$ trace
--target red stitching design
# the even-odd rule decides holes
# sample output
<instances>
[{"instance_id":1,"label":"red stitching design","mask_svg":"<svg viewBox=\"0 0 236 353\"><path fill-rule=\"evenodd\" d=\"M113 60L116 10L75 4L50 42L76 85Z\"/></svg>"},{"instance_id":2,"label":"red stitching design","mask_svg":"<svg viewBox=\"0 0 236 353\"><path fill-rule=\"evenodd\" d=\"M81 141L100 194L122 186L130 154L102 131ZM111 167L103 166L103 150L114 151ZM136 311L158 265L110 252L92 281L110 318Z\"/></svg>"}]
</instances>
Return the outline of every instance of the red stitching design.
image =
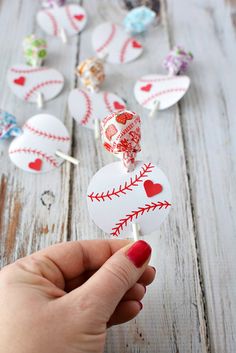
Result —
<instances>
[{"instance_id":1,"label":"red stitching design","mask_svg":"<svg viewBox=\"0 0 236 353\"><path fill-rule=\"evenodd\" d=\"M63 81L59 80L51 80L47 81L40 83L32 88L25 96L24 99L26 101L30 100L29 99L32 95L34 93L39 89L51 84L63 84Z\"/></svg>"},{"instance_id":2,"label":"red stitching design","mask_svg":"<svg viewBox=\"0 0 236 353\"><path fill-rule=\"evenodd\" d=\"M182 92L186 90L187 89L181 88L176 88L174 89L170 89L164 90L160 92L156 93L152 95L141 103L141 105L145 105L144 106L155 98L160 96L163 95L174 92Z\"/></svg>"},{"instance_id":3,"label":"red stitching design","mask_svg":"<svg viewBox=\"0 0 236 353\"><path fill-rule=\"evenodd\" d=\"M115 109L113 109L109 102L108 97L109 92L108 94L108 92L104 92L104 96L103 94L104 98L104 101L107 108L110 112L111 113L113 113Z\"/></svg>"},{"instance_id":4,"label":"red stitching design","mask_svg":"<svg viewBox=\"0 0 236 353\"><path fill-rule=\"evenodd\" d=\"M53 35L56 36L58 35L58 25L56 19L50 11L44 11L45 14L48 15L48 16L51 21L53 28Z\"/></svg>"},{"instance_id":5,"label":"red stitching design","mask_svg":"<svg viewBox=\"0 0 236 353\"><path fill-rule=\"evenodd\" d=\"M29 124L30 123L26 123L23 128L28 130L37 135L40 136L53 140L62 141L60 142L65 142L70 141L70 137L68 136L59 136L37 129Z\"/></svg>"},{"instance_id":6,"label":"red stitching design","mask_svg":"<svg viewBox=\"0 0 236 353\"><path fill-rule=\"evenodd\" d=\"M183 77L179 76L167 76L162 78L148 79L141 78L137 81L146 83L156 82L167 81L175 79L180 79Z\"/></svg>"},{"instance_id":7,"label":"red stitching design","mask_svg":"<svg viewBox=\"0 0 236 353\"><path fill-rule=\"evenodd\" d=\"M15 73L24 74L28 74L37 72L46 71L48 70L48 68L44 68L42 67L40 68L35 68L24 70L17 69L15 68L11 68L10 71Z\"/></svg>"},{"instance_id":8,"label":"red stitching design","mask_svg":"<svg viewBox=\"0 0 236 353\"><path fill-rule=\"evenodd\" d=\"M20 148L13 150L9 151L10 154L17 153L22 153L20 152L28 153L32 153L42 157L43 158L49 163L55 167L58 167L58 163L56 161L53 157L48 155L41 151L35 149L29 148Z\"/></svg>"},{"instance_id":9,"label":"red stitching design","mask_svg":"<svg viewBox=\"0 0 236 353\"><path fill-rule=\"evenodd\" d=\"M84 117L81 121L81 125L85 125L87 124L89 119L90 119L92 113L92 109L90 100L89 96L85 91L81 90L78 91L84 96L84 97L86 101L86 107L87 109Z\"/></svg>"},{"instance_id":10,"label":"red stitching design","mask_svg":"<svg viewBox=\"0 0 236 353\"><path fill-rule=\"evenodd\" d=\"M123 228L127 226L128 222L132 222L134 220L132 219L137 219L138 217L143 215L145 212L154 211L157 207L160 211L164 206L165 209L171 206L171 204L167 201L165 201L163 202L160 201L156 203L152 202L151 204L144 204L146 205L142 207L138 207L138 209L133 211L129 214L127 214L124 218L120 219L118 223L117 222L114 228L112 228L113 232L111 233L110 234L114 236L118 236L123 229Z\"/></svg>"},{"instance_id":11,"label":"red stitching design","mask_svg":"<svg viewBox=\"0 0 236 353\"><path fill-rule=\"evenodd\" d=\"M120 198L121 194L126 195L127 191L132 191L134 187L138 187L138 183L143 182L143 178L145 178L148 176L147 174L152 172L153 167L155 166L150 163L146 164L144 164L138 174L132 179L132 177L131 177L129 182L125 182L124 186L120 185L119 187L116 191L115 188L111 191L103 192L100 194L98 193L94 195L94 191L89 195L88 196L92 202L95 201L99 201L97 202L108 200L112 200L115 196Z\"/></svg>"},{"instance_id":12,"label":"red stitching design","mask_svg":"<svg viewBox=\"0 0 236 353\"><path fill-rule=\"evenodd\" d=\"M114 37L116 31L116 27L115 24L112 24L111 32L109 36L106 41L105 41L103 45L96 49L97 52L101 52L106 46L108 46Z\"/></svg>"},{"instance_id":13,"label":"red stitching design","mask_svg":"<svg viewBox=\"0 0 236 353\"><path fill-rule=\"evenodd\" d=\"M129 43L133 41L133 38L128 38L125 42L122 48L121 47L120 58L120 62L123 63L124 61L124 59L125 53L129 44Z\"/></svg>"},{"instance_id":14,"label":"red stitching design","mask_svg":"<svg viewBox=\"0 0 236 353\"><path fill-rule=\"evenodd\" d=\"M67 17L70 23L72 28L76 31L79 31L79 27L77 26L73 20L73 18L70 11L70 5L67 5L65 8Z\"/></svg>"}]
</instances>

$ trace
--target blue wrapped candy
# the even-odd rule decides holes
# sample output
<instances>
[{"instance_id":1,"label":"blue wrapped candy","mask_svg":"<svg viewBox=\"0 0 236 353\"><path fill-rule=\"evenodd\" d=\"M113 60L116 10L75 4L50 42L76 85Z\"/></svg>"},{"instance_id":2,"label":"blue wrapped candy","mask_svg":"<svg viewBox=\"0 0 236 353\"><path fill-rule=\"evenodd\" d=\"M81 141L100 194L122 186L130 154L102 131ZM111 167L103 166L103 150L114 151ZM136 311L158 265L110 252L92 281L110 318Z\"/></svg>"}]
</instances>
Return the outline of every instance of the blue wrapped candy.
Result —
<instances>
[{"instance_id":1,"label":"blue wrapped candy","mask_svg":"<svg viewBox=\"0 0 236 353\"><path fill-rule=\"evenodd\" d=\"M154 11L145 6L140 6L130 11L126 16L124 20L124 25L127 31L132 33L133 34L138 34L143 32L147 30L147 29L151 24L154 20L156 15Z\"/></svg>"},{"instance_id":2,"label":"blue wrapped candy","mask_svg":"<svg viewBox=\"0 0 236 353\"><path fill-rule=\"evenodd\" d=\"M13 115L0 109L0 140L4 140L10 138L8 137L12 137L19 136L21 133L21 129L17 126L16 119Z\"/></svg>"}]
</instances>

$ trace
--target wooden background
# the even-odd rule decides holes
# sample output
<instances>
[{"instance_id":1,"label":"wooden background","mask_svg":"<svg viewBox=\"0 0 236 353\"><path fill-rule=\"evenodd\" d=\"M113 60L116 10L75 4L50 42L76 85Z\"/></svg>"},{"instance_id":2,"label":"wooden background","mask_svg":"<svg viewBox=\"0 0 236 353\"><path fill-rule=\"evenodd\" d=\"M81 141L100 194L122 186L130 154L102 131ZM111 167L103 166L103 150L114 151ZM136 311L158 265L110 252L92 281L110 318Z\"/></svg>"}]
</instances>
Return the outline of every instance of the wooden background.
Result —
<instances>
[{"instance_id":1,"label":"wooden background","mask_svg":"<svg viewBox=\"0 0 236 353\"><path fill-rule=\"evenodd\" d=\"M144 308L139 317L128 324L110 329L106 349L106 353L188 353L192 352L235 353L236 349L236 182L235 176L236 146L236 121L235 76L236 62L234 1L212 0L162 0L160 22L146 34L139 37L145 48L143 56L133 63L124 65L106 65L107 77L105 88L111 89L126 99L130 108L140 113L143 119L142 134L142 157L160 165L169 178L173 188L174 207L168 219L159 230L145 238L152 243L154 251L152 262L158 269L157 280L148 290L144 303ZM59 241L100 238L104 236L92 222L88 214L85 199L87 186L93 174L100 168L114 159L94 140L92 132L73 123L67 108L67 93L77 84L74 74L74 69L78 62L93 54L90 38L93 28L103 21L109 20L120 23L130 7L141 1L88 0L83 2L89 16L88 26L80 36L74 37L65 48L58 39L47 37L49 48L48 65L59 69L67 79L63 93L57 99L48 103L44 110L55 115L65 123L72 135L71 153L81 161L79 169L67 164L51 173L37 176L16 169L8 159L6 142L0 144L0 237L1 267L15 259ZM9 65L23 62L21 43L23 38L32 32L45 37L34 20L41 1L31 0L0 0L0 93L0 107L16 115L20 123L38 112L33 105L23 103L12 94L6 84L6 73ZM189 71L192 82L191 88L180 104L160 114L154 121L136 103L132 92L134 83L138 75L162 72L162 59L174 44L180 44L194 53L195 59ZM158 12L160 4L156 1L142 1L151 4Z\"/></svg>"}]
</instances>

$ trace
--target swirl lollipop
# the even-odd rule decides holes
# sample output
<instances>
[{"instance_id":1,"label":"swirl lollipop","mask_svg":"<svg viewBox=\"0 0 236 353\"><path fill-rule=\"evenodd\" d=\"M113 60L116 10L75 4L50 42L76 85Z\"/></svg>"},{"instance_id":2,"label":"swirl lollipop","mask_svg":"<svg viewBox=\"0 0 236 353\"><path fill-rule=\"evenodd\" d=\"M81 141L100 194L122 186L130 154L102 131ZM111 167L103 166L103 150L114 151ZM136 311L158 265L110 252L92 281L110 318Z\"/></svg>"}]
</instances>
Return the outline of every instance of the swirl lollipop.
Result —
<instances>
[{"instance_id":1,"label":"swirl lollipop","mask_svg":"<svg viewBox=\"0 0 236 353\"><path fill-rule=\"evenodd\" d=\"M150 74L142 77L136 81L134 88L134 95L139 104L145 108L150 110L150 116L154 116L157 111L166 109L177 103L186 93L190 85L190 78L180 74L186 71L189 64L193 59L193 55L189 52L187 53L183 48L176 46L168 55L165 59L163 65L168 71L168 75Z\"/></svg>"},{"instance_id":2,"label":"swirl lollipop","mask_svg":"<svg viewBox=\"0 0 236 353\"><path fill-rule=\"evenodd\" d=\"M171 189L167 178L160 168L151 162L147 161L136 161L137 153L141 150L140 143L140 118L136 113L126 110L111 114L104 118L101 123L101 134L104 147L110 152L122 160L107 165L98 171L93 177L90 182L87 193L87 197L88 209L91 217L97 226L110 235L123 238L132 236L136 239L141 235L148 234L158 228L167 216L171 207Z\"/></svg>"}]
</instances>

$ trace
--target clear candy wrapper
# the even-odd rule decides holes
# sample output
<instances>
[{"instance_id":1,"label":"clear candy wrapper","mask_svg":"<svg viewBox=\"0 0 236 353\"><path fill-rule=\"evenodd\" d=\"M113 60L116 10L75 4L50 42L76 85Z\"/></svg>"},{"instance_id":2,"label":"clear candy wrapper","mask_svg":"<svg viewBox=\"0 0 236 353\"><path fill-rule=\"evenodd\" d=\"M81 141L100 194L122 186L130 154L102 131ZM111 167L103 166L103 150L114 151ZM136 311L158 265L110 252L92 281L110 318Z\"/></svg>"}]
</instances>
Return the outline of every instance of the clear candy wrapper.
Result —
<instances>
[{"instance_id":1,"label":"clear candy wrapper","mask_svg":"<svg viewBox=\"0 0 236 353\"><path fill-rule=\"evenodd\" d=\"M38 67L42 66L43 63L47 56L47 43L44 39L38 38L36 38L33 34L31 35L26 37L23 42L23 49L24 55L27 65L29 65L33 67Z\"/></svg>"},{"instance_id":2,"label":"clear candy wrapper","mask_svg":"<svg viewBox=\"0 0 236 353\"><path fill-rule=\"evenodd\" d=\"M11 137L19 136L21 133L21 129L17 126L16 119L13 115L7 112L0 109L0 140L5 140Z\"/></svg>"},{"instance_id":3,"label":"clear candy wrapper","mask_svg":"<svg viewBox=\"0 0 236 353\"><path fill-rule=\"evenodd\" d=\"M156 16L155 12L145 6L140 6L130 11L127 15L124 20L124 25L127 31L133 34L138 34L146 31L150 25L151 25L154 20Z\"/></svg>"},{"instance_id":4,"label":"clear candy wrapper","mask_svg":"<svg viewBox=\"0 0 236 353\"><path fill-rule=\"evenodd\" d=\"M172 75L177 75L183 73L187 70L189 64L193 59L193 55L191 52L187 52L180 46L175 46L167 56L164 60L163 65L164 68L168 70L169 75L174 76Z\"/></svg>"},{"instance_id":5,"label":"clear candy wrapper","mask_svg":"<svg viewBox=\"0 0 236 353\"><path fill-rule=\"evenodd\" d=\"M81 62L77 68L76 69L76 73L79 77L83 85L91 91L97 91L105 79L104 65L103 60L96 58L92 57Z\"/></svg>"}]
</instances>

